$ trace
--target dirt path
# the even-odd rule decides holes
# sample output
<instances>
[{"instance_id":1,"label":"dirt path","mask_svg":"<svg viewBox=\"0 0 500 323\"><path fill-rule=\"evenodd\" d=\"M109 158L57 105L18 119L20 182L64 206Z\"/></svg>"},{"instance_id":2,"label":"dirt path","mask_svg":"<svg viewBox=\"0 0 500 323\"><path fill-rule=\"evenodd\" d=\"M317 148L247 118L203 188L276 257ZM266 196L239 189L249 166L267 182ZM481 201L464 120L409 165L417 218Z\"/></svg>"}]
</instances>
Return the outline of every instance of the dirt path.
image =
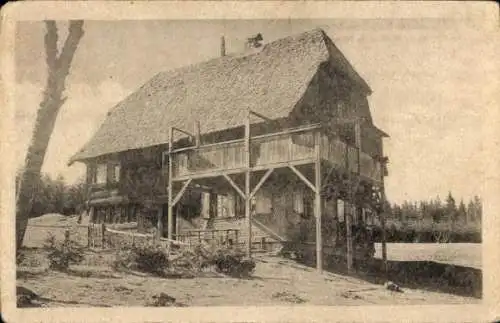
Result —
<instances>
[{"instance_id":1,"label":"dirt path","mask_svg":"<svg viewBox=\"0 0 500 323\"><path fill-rule=\"evenodd\" d=\"M257 260L257 265L254 278L245 280L217 276L186 279L169 279L118 273L104 266L73 266L73 273L67 274L29 267L19 268L18 285L26 287L48 300L44 300L49 307L74 306L142 306L155 294L163 292L176 298L178 302L190 306L253 305L282 305L286 304L323 305L408 304L439 304L478 303L477 299L417 290L405 289L404 293L391 292L380 286L357 279L329 273L319 274L313 269L282 258L266 256L259 256Z\"/></svg>"}]
</instances>

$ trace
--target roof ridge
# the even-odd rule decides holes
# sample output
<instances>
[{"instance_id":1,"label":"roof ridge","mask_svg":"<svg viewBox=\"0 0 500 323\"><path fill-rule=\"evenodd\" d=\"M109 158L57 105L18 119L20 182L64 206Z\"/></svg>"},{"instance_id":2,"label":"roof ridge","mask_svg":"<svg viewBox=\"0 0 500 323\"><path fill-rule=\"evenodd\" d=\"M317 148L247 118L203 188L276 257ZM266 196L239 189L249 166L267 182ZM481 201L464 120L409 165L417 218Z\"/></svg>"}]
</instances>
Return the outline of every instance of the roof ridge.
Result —
<instances>
[{"instance_id":1,"label":"roof ridge","mask_svg":"<svg viewBox=\"0 0 500 323\"><path fill-rule=\"evenodd\" d=\"M223 56L214 57L209 59L181 66L171 69L162 70L149 79L152 80L160 74L169 73L180 72L186 69L194 67L200 67L208 64L226 59L226 60L243 58L261 54L267 49L272 48L273 45L279 44L291 40L295 38L303 38L307 35L320 33L322 36L324 41L326 41L325 37L328 37L322 28L316 26L316 28L299 33L291 35L286 36L272 41L263 45L261 50L257 51L247 51L232 53L227 54Z\"/></svg>"}]
</instances>

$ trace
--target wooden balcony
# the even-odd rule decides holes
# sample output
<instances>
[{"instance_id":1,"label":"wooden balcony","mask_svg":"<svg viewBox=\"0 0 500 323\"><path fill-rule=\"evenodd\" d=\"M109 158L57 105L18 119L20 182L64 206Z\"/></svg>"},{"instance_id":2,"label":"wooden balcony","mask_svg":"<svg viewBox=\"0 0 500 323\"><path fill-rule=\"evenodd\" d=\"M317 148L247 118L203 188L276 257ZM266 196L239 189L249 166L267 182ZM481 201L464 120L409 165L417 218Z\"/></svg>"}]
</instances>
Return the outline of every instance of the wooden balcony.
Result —
<instances>
[{"instance_id":1,"label":"wooden balcony","mask_svg":"<svg viewBox=\"0 0 500 323\"><path fill-rule=\"evenodd\" d=\"M173 180L183 180L189 178L198 178L211 176L224 173L225 174L243 172L247 167L247 162L244 139L230 141L175 150L171 154ZM251 137L250 142L250 169L258 170L281 166L313 163L316 159L315 146L316 134L319 130L319 126L308 126L274 133ZM350 146L336 138L330 138L323 133L319 137L319 144L320 158L340 168L358 174L367 179L380 182L382 169L380 162L363 152L358 152L358 148Z\"/></svg>"}]
</instances>

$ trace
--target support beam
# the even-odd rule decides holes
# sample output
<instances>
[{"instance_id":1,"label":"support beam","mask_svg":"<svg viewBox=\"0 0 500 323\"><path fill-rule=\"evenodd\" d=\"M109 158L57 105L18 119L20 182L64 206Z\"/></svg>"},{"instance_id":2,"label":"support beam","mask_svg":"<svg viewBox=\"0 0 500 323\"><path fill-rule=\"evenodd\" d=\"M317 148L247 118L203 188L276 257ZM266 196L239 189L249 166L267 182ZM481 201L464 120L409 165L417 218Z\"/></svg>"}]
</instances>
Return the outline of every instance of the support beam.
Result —
<instances>
[{"instance_id":1,"label":"support beam","mask_svg":"<svg viewBox=\"0 0 500 323\"><path fill-rule=\"evenodd\" d=\"M246 166L247 168L245 172L245 215L247 227L247 248L246 253L249 258L251 257L252 241L251 215L250 204L251 201L249 197L251 184L250 181L251 166L250 153L250 110L248 110L247 117L245 124L245 148Z\"/></svg>"},{"instance_id":2,"label":"support beam","mask_svg":"<svg viewBox=\"0 0 500 323\"><path fill-rule=\"evenodd\" d=\"M382 248L383 270L385 274L387 280L388 278L389 280L388 273L387 257L386 234L386 220L385 199L385 191L384 186L382 183L381 190L381 198L382 208L380 218L381 222L382 238ZM382 180L383 182L383 177Z\"/></svg>"},{"instance_id":3,"label":"support beam","mask_svg":"<svg viewBox=\"0 0 500 323\"><path fill-rule=\"evenodd\" d=\"M323 269L323 252L322 229L322 202L320 192L321 194L321 186L322 188L321 179L322 174L321 171L320 144L320 139L319 132L317 132L315 138L315 151L316 155L315 168L315 182L316 186L314 190L315 194L315 207L316 229L316 259L317 271L321 273Z\"/></svg>"},{"instance_id":4,"label":"support beam","mask_svg":"<svg viewBox=\"0 0 500 323\"><path fill-rule=\"evenodd\" d=\"M187 131L180 129L181 128L172 127L172 129L185 134L192 138L196 137L195 136Z\"/></svg>"},{"instance_id":5,"label":"support beam","mask_svg":"<svg viewBox=\"0 0 500 323\"><path fill-rule=\"evenodd\" d=\"M172 186L173 165L172 161L173 139L174 127L170 127L169 142L168 150L169 148L168 163L168 210L167 219L168 223L167 232L167 236L169 241L167 245L169 251L171 247L171 242L170 242L173 238L173 184Z\"/></svg>"},{"instance_id":6,"label":"support beam","mask_svg":"<svg viewBox=\"0 0 500 323\"><path fill-rule=\"evenodd\" d=\"M249 110L249 113L252 114L257 117L264 120L265 121L271 122L275 120L273 120L259 113Z\"/></svg>"},{"instance_id":7,"label":"support beam","mask_svg":"<svg viewBox=\"0 0 500 323\"><path fill-rule=\"evenodd\" d=\"M316 186L311 183L295 166L291 165L289 165L289 167L302 181L310 187L313 192L315 192L317 191ZM316 183L321 182L321 177L319 181L316 181ZM316 159L315 164L317 161Z\"/></svg>"},{"instance_id":8,"label":"support beam","mask_svg":"<svg viewBox=\"0 0 500 323\"><path fill-rule=\"evenodd\" d=\"M181 189L177 194L173 200L172 203L173 205L171 206L174 206L179 202L187 188L192 181L192 179L188 179L183 185Z\"/></svg>"},{"instance_id":9,"label":"support beam","mask_svg":"<svg viewBox=\"0 0 500 323\"><path fill-rule=\"evenodd\" d=\"M251 199L254 197L257 192L265 182L269 176L273 173L274 169L275 168L272 168L268 170L267 171L260 180L259 182L250 194L249 199Z\"/></svg>"},{"instance_id":10,"label":"support beam","mask_svg":"<svg viewBox=\"0 0 500 323\"><path fill-rule=\"evenodd\" d=\"M238 186L227 174L223 174L223 176L237 192L243 199L246 199L246 195L245 194Z\"/></svg>"}]
</instances>

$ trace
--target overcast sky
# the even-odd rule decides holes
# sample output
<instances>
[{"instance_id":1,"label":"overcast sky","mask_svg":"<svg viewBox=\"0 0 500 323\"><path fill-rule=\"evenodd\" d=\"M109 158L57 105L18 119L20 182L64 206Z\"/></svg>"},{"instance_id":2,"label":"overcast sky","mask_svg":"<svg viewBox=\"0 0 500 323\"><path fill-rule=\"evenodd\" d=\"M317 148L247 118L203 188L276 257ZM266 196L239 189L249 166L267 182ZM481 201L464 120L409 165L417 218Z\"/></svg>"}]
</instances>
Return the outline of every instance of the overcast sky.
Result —
<instances>
[{"instance_id":1,"label":"overcast sky","mask_svg":"<svg viewBox=\"0 0 500 323\"><path fill-rule=\"evenodd\" d=\"M423 199L446 195L450 189L458 198L466 198L479 193L482 185L482 128L486 107L493 105L494 83L498 73L494 66L495 58L491 36L455 21L427 20L335 20L170 21L85 21L85 34L78 48L67 82L67 100L61 111L50 143L43 170L55 176L61 174L71 183L84 173L82 165L66 166L69 157L82 147L103 121L108 110L158 72L210 59L219 55L220 37L225 35L227 52L241 52L245 38L261 32L265 42L318 27L322 27L374 91L369 100L375 124L391 136L385 143L385 152L390 161L386 187L388 198L396 203L406 199ZM22 164L36 113L46 78L43 44L44 26L43 22L23 22L18 24L16 39L16 129L23 129L18 134L17 165ZM61 40L65 37L67 24L59 21Z\"/></svg>"}]
</instances>

